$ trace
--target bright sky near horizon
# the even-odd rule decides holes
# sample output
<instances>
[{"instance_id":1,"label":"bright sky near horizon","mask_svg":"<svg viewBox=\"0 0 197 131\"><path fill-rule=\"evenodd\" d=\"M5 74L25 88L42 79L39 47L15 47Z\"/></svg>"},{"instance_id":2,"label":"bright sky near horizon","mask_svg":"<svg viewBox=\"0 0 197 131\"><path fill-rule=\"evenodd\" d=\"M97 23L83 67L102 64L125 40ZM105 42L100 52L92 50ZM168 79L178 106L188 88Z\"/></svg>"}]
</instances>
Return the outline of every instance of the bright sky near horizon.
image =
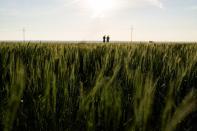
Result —
<instances>
[{"instance_id":1,"label":"bright sky near horizon","mask_svg":"<svg viewBox=\"0 0 197 131\"><path fill-rule=\"evenodd\" d=\"M23 40L22 30L24 27L26 31L25 36L27 40L97 40L101 40L103 35L106 34L111 36L112 40L116 40L129 41L131 36L131 26L134 26L133 36L133 40L140 41L148 40L159 41L197 41L197 0L0 0L0 40Z\"/></svg>"}]
</instances>

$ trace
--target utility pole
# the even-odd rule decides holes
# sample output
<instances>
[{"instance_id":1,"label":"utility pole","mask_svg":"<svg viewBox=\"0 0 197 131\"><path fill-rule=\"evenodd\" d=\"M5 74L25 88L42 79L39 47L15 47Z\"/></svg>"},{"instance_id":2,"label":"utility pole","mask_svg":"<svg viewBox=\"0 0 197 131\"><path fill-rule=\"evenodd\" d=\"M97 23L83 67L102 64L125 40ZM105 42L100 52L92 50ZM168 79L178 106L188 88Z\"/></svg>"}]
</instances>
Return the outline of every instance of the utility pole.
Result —
<instances>
[{"instance_id":1,"label":"utility pole","mask_svg":"<svg viewBox=\"0 0 197 131\"><path fill-rule=\"evenodd\" d=\"M25 42L26 38L25 40L25 35L26 31L24 27L22 30L23 38L23 42Z\"/></svg>"},{"instance_id":2,"label":"utility pole","mask_svg":"<svg viewBox=\"0 0 197 131\"><path fill-rule=\"evenodd\" d=\"M133 42L133 31L134 29L132 25L131 26L131 42Z\"/></svg>"}]
</instances>

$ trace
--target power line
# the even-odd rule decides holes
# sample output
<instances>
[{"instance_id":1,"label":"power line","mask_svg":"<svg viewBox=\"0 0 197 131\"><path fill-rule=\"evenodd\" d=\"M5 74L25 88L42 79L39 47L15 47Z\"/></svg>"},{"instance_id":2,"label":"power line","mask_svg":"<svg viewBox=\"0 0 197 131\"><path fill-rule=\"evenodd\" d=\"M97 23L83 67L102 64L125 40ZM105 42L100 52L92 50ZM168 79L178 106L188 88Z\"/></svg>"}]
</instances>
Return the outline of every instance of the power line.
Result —
<instances>
[{"instance_id":1,"label":"power line","mask_svg":"<svg viewBox=\"0 0 197 131\"><path fill-rule=\"evenodd\" d=\"M133 33L134 29L133 25L131 25L131 42L133 42Z\"/></svg>"},{"instance_id":2,"label":"power line","mask_svg":"<svg viewBox=\"0 0 197 131\"><path fill-rule=\"evenodd\" d=\"M26 31L24 27L22 30L23 38L24 43L26 39L26 37L25 39L26 33Z\"/></svg>"}]
</instances>

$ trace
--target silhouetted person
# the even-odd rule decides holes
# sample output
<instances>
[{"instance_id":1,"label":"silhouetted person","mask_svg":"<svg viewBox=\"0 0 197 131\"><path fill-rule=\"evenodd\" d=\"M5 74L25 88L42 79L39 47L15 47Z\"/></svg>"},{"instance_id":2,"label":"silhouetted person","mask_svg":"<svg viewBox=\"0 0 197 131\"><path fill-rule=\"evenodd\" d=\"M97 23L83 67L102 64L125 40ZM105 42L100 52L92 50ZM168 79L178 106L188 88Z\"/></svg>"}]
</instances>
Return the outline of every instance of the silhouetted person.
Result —
<instances>
[{"instance_id":1,"label":"silhouetted person","mask_svg":"<svg viewBox=\"0 0 197 131\"><path fill-rule=\"evenodd\" d=\"M103 43L107 42L106 41L106 36L104 34L103 39Z\"/></svg>"},{"instance_id":2,"label":"silhouetted person","mask_svg":"<svg viewBox=\"0 0 197 131\"><path fill-rule=\"evenodd\" d=\"M110 40L110 36L108 34L107 39L108 44Z\"/></svg>"}]
</instances>

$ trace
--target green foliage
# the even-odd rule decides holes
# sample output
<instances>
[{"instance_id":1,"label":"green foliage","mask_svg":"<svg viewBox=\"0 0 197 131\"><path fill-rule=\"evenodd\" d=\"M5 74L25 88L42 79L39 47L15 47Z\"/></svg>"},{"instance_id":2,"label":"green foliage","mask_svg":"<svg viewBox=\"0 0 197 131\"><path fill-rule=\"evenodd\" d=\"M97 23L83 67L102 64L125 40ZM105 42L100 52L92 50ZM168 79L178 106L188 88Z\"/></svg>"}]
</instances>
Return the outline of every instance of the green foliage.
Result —
<instances>
[{"instance_id":1,"label":"green foliage","mask_svg":"<svg viewBox=\"0 0 197 131\"><path fill-rule=\"evenodd\" d=\"M197 45L193 44L129 44L124 43L108 44L97 44L79 43L75 44L47 43L2 42L0 45L0 130L8 131L23 130L49 130L93 131L110 130L115 131L119 130L132 131L183 131L196 129L197 109Z\"/></svg>"}]
</instances>

